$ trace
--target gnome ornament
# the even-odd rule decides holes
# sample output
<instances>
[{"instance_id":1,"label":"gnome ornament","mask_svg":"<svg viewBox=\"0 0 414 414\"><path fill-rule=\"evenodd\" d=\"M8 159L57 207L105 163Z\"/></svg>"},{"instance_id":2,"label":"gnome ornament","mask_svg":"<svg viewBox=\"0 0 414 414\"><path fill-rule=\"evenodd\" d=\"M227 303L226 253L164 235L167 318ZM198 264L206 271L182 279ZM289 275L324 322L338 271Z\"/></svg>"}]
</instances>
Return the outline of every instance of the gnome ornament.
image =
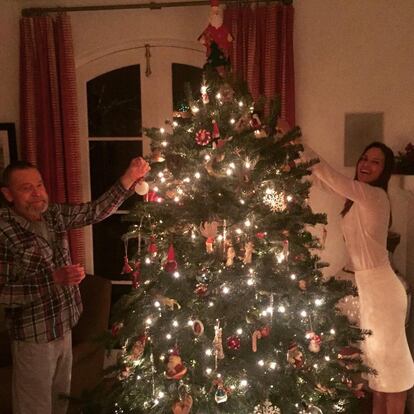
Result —
<instances>
[{"instance_id":1,"label":"gnome ornament","mask_svg":"<svg viewBox=\"0 0 414 414\"><path fill-rule=\"evenodd\" d=\"M178 267L177 263L175 259L175 253L174 248L172 244L171 243L168 250L167 259L164 265L164 269L168 272L171 273L176 271Z\"/></svg>"}]
</instances>

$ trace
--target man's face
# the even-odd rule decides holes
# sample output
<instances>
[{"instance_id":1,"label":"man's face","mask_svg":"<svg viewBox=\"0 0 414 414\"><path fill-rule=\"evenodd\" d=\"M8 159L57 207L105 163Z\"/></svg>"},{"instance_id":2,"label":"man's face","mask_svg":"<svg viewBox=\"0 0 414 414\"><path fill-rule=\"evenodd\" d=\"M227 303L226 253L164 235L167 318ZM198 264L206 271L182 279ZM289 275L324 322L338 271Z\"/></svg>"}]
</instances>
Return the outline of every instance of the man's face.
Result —
<instances>
[{"instance_id":1,"label":"man's face","mask_svg":"<svg viewBox=\"0 0 414 414\"><path fill-rule=\"evenodd\" d=\"M1 190L7 201L11 203L13 208L16 213L30 221L36 221L41 219L41 214L47 210L48 206L48 196L41 176L38 170L34 168L28 168L30 169L14 170L11 175L8 186L1 189Z\"/></svg>"}]
</instances>

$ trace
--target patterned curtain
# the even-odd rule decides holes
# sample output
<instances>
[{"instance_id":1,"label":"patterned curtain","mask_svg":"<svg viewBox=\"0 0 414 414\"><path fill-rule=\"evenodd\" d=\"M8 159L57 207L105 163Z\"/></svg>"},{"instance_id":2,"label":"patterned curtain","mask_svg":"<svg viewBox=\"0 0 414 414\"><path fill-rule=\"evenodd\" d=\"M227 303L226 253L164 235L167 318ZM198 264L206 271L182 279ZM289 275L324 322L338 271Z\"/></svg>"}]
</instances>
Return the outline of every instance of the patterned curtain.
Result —
<instances>
[{"instance_id":1,"label":"patterned curtain","mask_svg":"<svg viewBox=\"0 0 414 414\"><path fill-rule=\"evenodd\" d=\"M230 56L234 72L247 82L251 93L255 101L260 95L270 99L279 94L281 101L281 118L287 121L291 126L295 125L295 98L294 75L293 40L293 23L294 11L293 6L279 3L265 4L258 3L253 5L244 4L238 5L228 5L224 13L224 20L225 24L235 39L232 46Z\"/></svg>"},{"instance_id":2,"label":"patterned curtain","mask_svg":"<svg viewBox=\"0 0 414 414\"><path fill-rule=\"evenodd\" d=\"M20 88L21 142L23 159L33 163L38 167L42 175L51 200L60 203L81 203L81 184L80 151L74 56L70 18L65 14L58 14L55 19L50 16L22 17L20 24ZM82 230L72 230L69 235L72 258L74 263L84 263L84 242Z\"/></svg>"}]
</instances>

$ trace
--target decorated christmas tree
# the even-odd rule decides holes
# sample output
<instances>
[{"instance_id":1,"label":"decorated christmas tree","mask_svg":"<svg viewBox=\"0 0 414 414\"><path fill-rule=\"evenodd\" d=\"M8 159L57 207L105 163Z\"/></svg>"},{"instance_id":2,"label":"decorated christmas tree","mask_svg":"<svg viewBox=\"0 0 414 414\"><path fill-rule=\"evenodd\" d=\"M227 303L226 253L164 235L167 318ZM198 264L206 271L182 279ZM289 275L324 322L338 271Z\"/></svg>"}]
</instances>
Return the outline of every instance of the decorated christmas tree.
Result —
<instances>
[{"instance_id":1,"label":"decorated christmas tree","mask_svg":"<svg viewBox=\"0 0 414 414\"><path fill-rule=\"evenodd\" d=\"M132 278L132 290L117 305L111 331L106 338L108 346L122 349L117 365L112 368L113 379L100 395L100 412L131 413L314 413L357 412L355 402L360 393L361 384L356 375L363 369L358 351L350 346L363 338L363 334L335 309L339 299L353 293L352 286L344 282L324 278L321 270L324 266L317 254L323 243L309 230L316 225L325 223L325 215L313 213L308 203L310 183L305 179L313 162L300 162L300 128L287 128L280 119L277 101L268 106L268 115L250 97L221 62L218 72L212 58L205 68L200 99L195 99L188 93L189 116L169 122L162 128L147 129L146 134L152 141L151 172L144 182L137 183L136 190L145 199L129 213L130 231L123 236L125 251L124 273ZM215 45L209 49L216 53Z\"/></svg>"}]
</instances>

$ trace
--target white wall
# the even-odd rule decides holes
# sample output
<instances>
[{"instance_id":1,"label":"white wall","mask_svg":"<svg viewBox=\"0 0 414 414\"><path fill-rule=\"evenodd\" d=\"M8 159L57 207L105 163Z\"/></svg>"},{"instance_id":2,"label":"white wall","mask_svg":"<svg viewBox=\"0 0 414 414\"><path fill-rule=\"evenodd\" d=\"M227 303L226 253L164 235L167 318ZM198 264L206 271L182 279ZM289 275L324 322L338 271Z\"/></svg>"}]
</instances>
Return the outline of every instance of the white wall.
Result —
<instances>
[{"instance_id":1,"label":"white wall","mask_svg":"<svg viewBox=\"0 0 414 414\"><path fill-rule=\"evenodd\" d=\"M295 0L295 52L297 123L301 126L306 140L328 161L349 175L353 175L352 169L343 168L344 113L349 112L384 112L385 142L395 150L400 149L410 140L414 140L414 89L413 85L414 55L412 48L414 41L414 5L412 0L402 0L392 3L386 0ZM131 10L104 12L71 12L77 67L81 67L109 51L131 47L147 39L162 42L174 40L192 45L207 22L208 7L199 7ZM0 18L0 63L2 78L0 85L0 120L5 121L18 121L18 7L51 6L50 0L0 0L2 12ZM412 260L407 264L407 257L413 257L413 235L408 232L407 222L413 219L412 209L408 209L408 196L400 187L400 181L398 177L393 179L391 191L394 213L394 229L402 234L402 240L396 254L396 263L400 270L414 279L414 265ZM334 273L344 262L344 251L338 224L338 213L343 201L335 196L328 196L315 189L312 194L312 204L317 211L327 211L329 220L327 247L321 256L332 264L329 272ZM71 0L54 0L53 5L75 5ZM93 0L83 0L75 4L93 4ZM110 4L117 1L103 0L95 3ZM138 48L135 53L143 53Z\"/></svg>"}]
</instances>

